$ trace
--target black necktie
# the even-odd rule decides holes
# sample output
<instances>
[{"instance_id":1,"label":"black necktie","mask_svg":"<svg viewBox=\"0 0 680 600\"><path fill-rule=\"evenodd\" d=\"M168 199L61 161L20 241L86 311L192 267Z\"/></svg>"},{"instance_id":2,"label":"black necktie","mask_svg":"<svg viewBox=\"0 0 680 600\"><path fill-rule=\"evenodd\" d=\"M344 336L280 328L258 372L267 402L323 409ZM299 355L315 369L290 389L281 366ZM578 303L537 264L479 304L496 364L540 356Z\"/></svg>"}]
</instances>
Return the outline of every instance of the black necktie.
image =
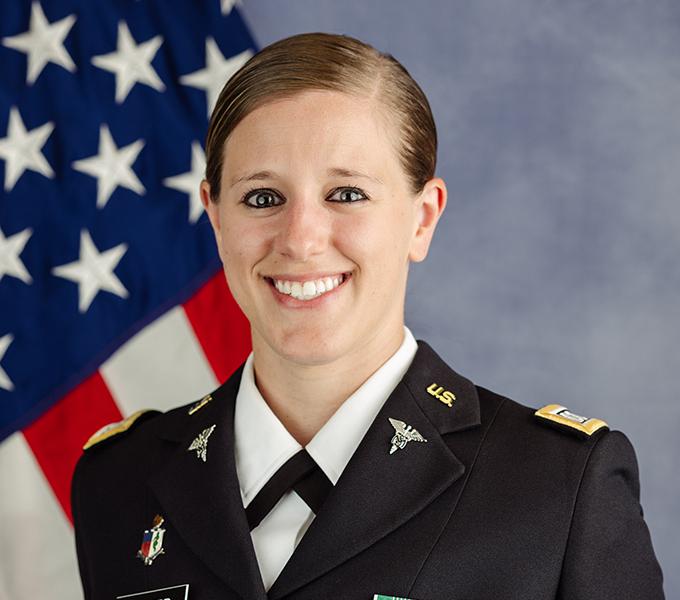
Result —
<instances>
[{"instance_id":1,"label":"black necktie","mask_svg":"<svg viewBox=\"0 0 680 600\"><path fill-rule=\"evenodd\" d=\"M251 532L260 523L288 490L292 489L302 498L316 515L333 486L333 484L304 448L302 449L279 468L277 472L272 476L246 508L246 514Z\"/></svg>"}]
</instances>

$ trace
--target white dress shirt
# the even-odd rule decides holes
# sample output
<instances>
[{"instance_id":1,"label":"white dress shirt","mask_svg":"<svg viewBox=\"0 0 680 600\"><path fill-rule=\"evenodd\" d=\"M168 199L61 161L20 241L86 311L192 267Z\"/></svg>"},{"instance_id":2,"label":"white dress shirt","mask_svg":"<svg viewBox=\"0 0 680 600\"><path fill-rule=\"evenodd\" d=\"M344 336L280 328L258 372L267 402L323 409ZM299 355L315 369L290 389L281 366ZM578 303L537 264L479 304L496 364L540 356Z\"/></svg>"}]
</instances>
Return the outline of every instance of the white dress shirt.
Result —
<instances>
[{"instance_id":1,"label":"white dress shirt","mask_svg":"<svg viewBox=\"0 0 680 600\"><path fill-rule=\"evenodd\" d=\"M335 486L345 467L386 400L407 371L417 350L417 344L410 330L404 326L404 338L400 348L343 403L305 448ZM302 447L285 428L269 407L255 385L252 352L245 363L235 405L235 452L236 466L244 507L248 505L276 471ZM315 516L311 508L291 489L251 533L253 543L266 591L270 588L280 573Z\"/></svg>"}]
</instances>

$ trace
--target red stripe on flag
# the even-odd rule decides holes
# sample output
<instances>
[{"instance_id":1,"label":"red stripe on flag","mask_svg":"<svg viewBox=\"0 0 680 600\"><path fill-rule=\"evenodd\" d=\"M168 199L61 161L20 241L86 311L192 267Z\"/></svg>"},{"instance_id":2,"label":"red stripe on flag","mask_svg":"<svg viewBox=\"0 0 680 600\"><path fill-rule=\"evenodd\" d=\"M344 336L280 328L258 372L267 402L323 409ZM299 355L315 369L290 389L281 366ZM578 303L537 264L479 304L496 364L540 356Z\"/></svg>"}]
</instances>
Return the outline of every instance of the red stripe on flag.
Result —
<instances>
[{"instance_id":1,"label":"red stripe on flag","mask_svg":"<svg viewBox=\"0 0 680 600\"><path fill-rule=\"evenodd\" d=\"M89 437L98 429L109 423L120 420L122 416L101 375L97 372L83 382L23 431L25 437L64 511L71 522L70 490L71 482L76 463L82 453L82 447Z\"/></svg>"},{"instance_id":2,"label":"red stripe on flag","mask_svg":"<svg viewBox=\"0 0 680 600\"><path fill-rule=\"evenodd\" d=\"M233 298L228 288L224 274L221 270L217 275L210 280L188 301L184 305L184 309L198 339L217 378L221 382L225 381L245 360L251 348L250 326L248 322Z\"/></svg>"}]
</instances>

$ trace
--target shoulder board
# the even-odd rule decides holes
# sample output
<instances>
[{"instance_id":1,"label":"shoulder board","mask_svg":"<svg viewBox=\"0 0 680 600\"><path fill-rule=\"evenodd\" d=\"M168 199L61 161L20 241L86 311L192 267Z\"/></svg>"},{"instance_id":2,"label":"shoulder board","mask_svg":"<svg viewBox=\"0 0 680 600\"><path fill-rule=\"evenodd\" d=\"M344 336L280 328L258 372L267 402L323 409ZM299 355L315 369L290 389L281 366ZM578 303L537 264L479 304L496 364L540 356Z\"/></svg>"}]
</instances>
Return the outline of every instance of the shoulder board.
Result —
<instances>
[{"instance_id":1,"label":"shoulder board","mask_svg":"<svg viewBox=\"0 0 680 600\"><path fill-rule=\"evenodd\" d=\"M148 417L159 413L159 411L151 410L146 409L137 411L121 421L112 423L105 426L96 431L87 441L83 447L83 450L87 450L100 443L132 429L134 425L142 422Z\"/></svg>"},{"instance_id":2,"label":"shoulder board","mask_svg":"<svg viewBox=\"0 0 680 600\"><path fill-rule=\"evenodd\" d=\"M590 437L596 432L602 429L608 429L608 425L605 421L598 419L585 417L575 414L565 407L557 404L550 404L539 409L534 414L540 421L548 425L585 437Z\"/></svg>"}]
</instances>

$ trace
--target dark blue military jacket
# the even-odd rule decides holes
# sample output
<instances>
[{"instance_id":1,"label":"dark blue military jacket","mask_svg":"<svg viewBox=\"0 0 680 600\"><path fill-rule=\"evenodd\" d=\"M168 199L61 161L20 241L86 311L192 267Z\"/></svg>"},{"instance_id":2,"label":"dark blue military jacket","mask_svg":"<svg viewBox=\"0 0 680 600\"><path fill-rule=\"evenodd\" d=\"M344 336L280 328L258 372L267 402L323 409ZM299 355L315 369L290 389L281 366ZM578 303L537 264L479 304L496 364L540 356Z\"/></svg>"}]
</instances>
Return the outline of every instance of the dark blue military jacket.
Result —
<instances>
[{"instance_id":1,"label":"dark blue military jacket","mask_svg":"<svg viewBox=\"0 0 680 600\"><path fill-rule=\"evenodd\" d=\"M377 594L420 600L577 600L663 599L662 578L639 503L639 480L634 451L624 434L603 428L588 437L571 428L557 429L524 406L476 386L450 369L427 344L421 342L408 372L389 397L278 579L267 593L263 587L241 499L234 460L233 416L241 369L211 395L212 400L190 414L190 405L164 413L146 413L128 430L90 447L78 463L73 484L73 509L81 577L87 600L109 600L129 594L187 584L189 600L325 599L370 600ZM138 551L157 514L163 518L162 552L147 565ZM391 440L396 432L388 418L411 424L428 442L412 442L390 455ZM204 460L190 447L198 435L213 426Z\"/></svg>"}]
</instances>

